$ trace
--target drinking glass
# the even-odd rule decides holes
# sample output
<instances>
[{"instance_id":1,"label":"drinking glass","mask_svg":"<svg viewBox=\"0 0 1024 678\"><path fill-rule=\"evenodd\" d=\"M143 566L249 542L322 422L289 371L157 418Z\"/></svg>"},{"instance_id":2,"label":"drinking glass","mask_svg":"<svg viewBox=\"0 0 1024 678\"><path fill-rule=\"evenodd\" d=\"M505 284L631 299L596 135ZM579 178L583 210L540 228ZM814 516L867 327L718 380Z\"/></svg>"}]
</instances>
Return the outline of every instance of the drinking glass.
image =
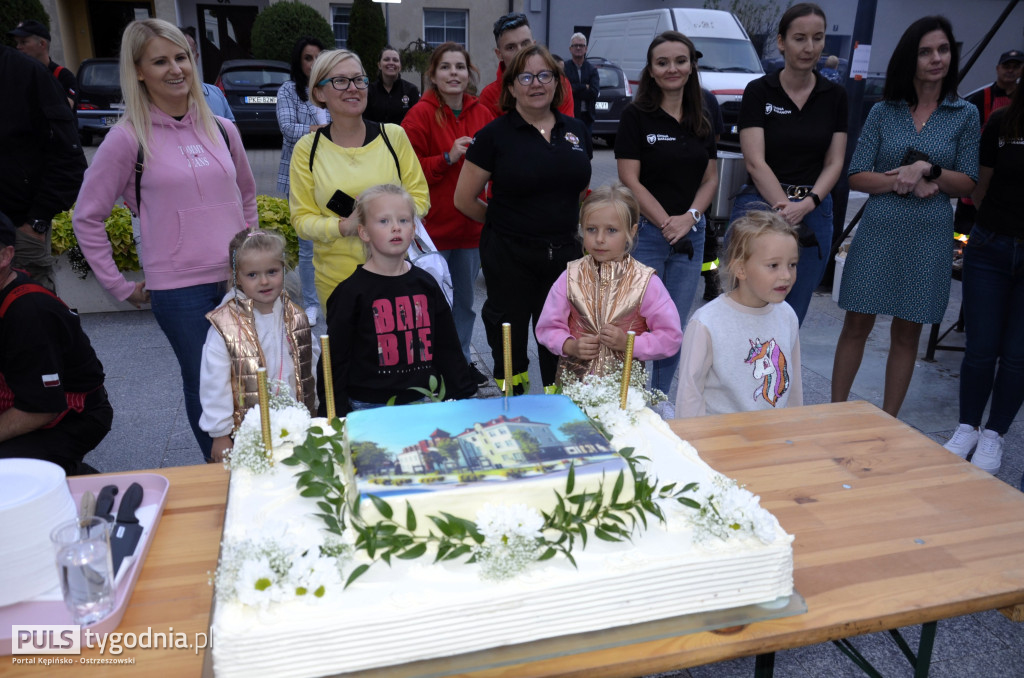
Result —
<instances>
[{"instance_id":1,"label":"drinking glass","mask_svg":"<svg viewBox=\"0 0 1024 678\"><path fill-rule=\"evenodd\" d=\"M114 609L115 599L113 583L114 579L110 545L111 524L105 518L92 517L84 519L76 519L58 525L50 534L56 551L56 563L64 600L73 617L73 623L84 626L92 624L107 616Z\"/></svg>"}]
</instances>

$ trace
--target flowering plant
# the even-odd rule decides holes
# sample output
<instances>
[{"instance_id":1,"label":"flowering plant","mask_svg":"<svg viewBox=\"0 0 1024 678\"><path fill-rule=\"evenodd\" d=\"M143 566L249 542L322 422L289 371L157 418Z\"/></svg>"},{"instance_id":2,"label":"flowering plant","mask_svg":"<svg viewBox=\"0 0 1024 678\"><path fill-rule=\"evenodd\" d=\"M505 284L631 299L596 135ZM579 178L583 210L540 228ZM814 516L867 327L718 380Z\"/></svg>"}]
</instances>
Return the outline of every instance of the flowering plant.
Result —
<instances>
[{"instance_id":1,"label":"flowering plant","mask_svg":"<svg viewBox=\"0 0 1024 678\"><path fill-rule=\"evenodd\" d=\"M706 543L715 538L726 540L736 537L742 538L755 537L767 545L776 539L776 519L759 504L759 498L730 478L717 474L712 481L713 487L703 490L695 485L688 486L680 492L697 491L697 500L677 496L679 502L696 510L697 514L691 514L690 519L695 528L697 541Z\"/></svg>"},{"instance_id":2,"label":"flowering plant","mask_svg":"<svg viewBox=\"0 0 1024 678\"><path fill-rule=\"evenodd\" d=\"M271 440L272 449L277 449L284 445L298 445L304 441L311 424L311 419L308 409L294 400L287 385L283 382L271 379L267 388L272 394L269 401ZM258 405L249 409L235 434L233 447L225 459L225 467L231 470L245 468L255 474L266 473L273 464L273 458L266 449L263 441L260 409Z\"/></svg>"},{"instance_id":3,"label":"flowering plant","mask_svg":"<svg viewBox=\"0 0 1024 678\"><path fill-rule=\"evenodd\" d=\"M522 571L537 558L543 536L541 531L545 522L540 513L524 504L494 505L487 503L476 514L476 521L479 531L484 537L484 542L474 547L472 551L476 560L481 566L481 579L501 580L513 577Z\"/></svg>"},{"instance_id":4,"label":"flowering plant","mask_svg":"<svg viewBox=\"0 0 1024 678\"><path fill-rule=\"evenodd\" d=\"M634 360L634 367L631 371L626 409L621 409L620 396L624 365L620 359L610 363L608 372L604 375L588 374L581 381L573 374L567 371L562 374L562 392L571 399L591 418L607 426L613 426L618 423L636 424L637 413L645 407L654 405L668 399L660 390L646 388L647 375L642 363Z\"/></svg>"},{"instance_id":5,"label":"flowering plant","mask_svg":"<svg viewBox=\"0 0 1024 678\"><path fill-rule=\"evenodd\" d=\"M222 545L221 560L215 575L217 598L223 602L236 601L246 606L265 607L272 602L301 599L312 603L322 599L329 590L341 590L342 568L350 559L352 554L351 540L329 538L323 544L305 547L285 540L263 539L248 539L225 541Z\"/></svg>"}]
</instances>

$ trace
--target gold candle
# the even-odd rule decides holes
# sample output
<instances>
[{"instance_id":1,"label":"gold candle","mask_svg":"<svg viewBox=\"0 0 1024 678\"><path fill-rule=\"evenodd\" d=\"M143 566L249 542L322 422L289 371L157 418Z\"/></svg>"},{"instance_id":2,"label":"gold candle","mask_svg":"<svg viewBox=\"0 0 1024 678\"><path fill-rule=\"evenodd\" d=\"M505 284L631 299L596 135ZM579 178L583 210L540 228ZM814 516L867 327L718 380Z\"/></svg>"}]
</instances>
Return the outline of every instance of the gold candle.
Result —
<instances>
[{"instance_id":1,"label":"gold candle","mask_svg":"<svg viewBox=\"0 0 1024 678\"><path fill-rule=\"evenodd\" d=\"M504 369L504 391L506 397L513 394L512 380L513 376L512 367L511 338L511 323L502 323L502 330L503 355Z\"/></svg>"},{"instance_id":2,"label":"gold candle","mask_svg":"<svg viewBox=\"0 0 1024 678\"><path fill-rule=\"evenodd\" d=\"M323 368L324 387L326 412L328 421L333 420L336 415L336 409L334 392L333 387L333 378L328 335L320 335L321 351L320 357Z\"/></svg>"},{"instance_id":3,"label":"gold candle","mask_svg":"<svg viewBox=\"0 0 1024 678\"><path fill-rule=\"evenodd\" d=\"M265 367L257 368L258 393L263 441L267 456L272 458L272 446L269 403L269 396L266 369Z\"/></svg>"},{"instance_id":4,"label":"gold candle","mask_svg":"<svg viewBox=\"0 0 1024 678\"><path fill-rule=\"evenodd\" d=\"M628 392L631 375L632 364L634 344L636 333L633 331L627 331L627 339L623 372L620 396L620 409L626 409Z\"/></svg>"}]
</instances>

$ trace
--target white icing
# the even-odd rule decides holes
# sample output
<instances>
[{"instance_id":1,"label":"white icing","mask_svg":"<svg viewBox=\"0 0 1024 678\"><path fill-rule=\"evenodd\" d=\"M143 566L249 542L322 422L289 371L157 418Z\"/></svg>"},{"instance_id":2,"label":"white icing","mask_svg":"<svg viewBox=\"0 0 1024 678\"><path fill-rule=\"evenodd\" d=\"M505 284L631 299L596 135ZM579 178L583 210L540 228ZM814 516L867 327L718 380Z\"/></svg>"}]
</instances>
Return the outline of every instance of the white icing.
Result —
<instances>
[{"instance_id":1,"label":"white icing","mask_svg":"<svg viewBox=\"0 0 1024 678\"><path fill-rule=\"evenodd\" d=\"M631 543L609 543L593 538L573 552L578 569L562 557L535 564L518 578L499 582L481 581L477 566L458 563L431 564L432 557L375 565L346 591L333 590L315 604L294 598L262 609L217 601L213 621L213 660L215 676L322 676L469 652L492 647L773 600L792 593L792 540L773 519L776 539L768 545L753 537L694 545L685 507L664 500L667 526L651 521L648 530ZM276 464L267 476L254 477L246 471L233 472L224 533L225 540L286 535L315 543L324 537L314 500L299 498L294 481L295 468ZM656 415L644 409L635 426L623 423L610 427L615 447L630 446L651 460L643 464L660 482L709 483L716 473ZM519 494L508 498L508 503L522 503ZM502 500L492 492L489 501ZM358 555L348 569L361 562Z\"/></svg>"}]
</instances>

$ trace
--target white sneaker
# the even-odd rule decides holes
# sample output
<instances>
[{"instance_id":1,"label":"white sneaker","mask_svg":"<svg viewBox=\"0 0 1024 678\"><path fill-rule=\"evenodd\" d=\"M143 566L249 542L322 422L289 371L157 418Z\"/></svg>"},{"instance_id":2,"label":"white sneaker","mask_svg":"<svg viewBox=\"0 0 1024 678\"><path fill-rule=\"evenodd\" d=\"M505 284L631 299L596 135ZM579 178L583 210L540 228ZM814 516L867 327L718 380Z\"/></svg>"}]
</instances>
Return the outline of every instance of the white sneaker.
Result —
<instances>
[{"instance_id":1,"label":"white sneaker","mask_svg":"<svg viewBox=\"0 0 1024 678\"><path fill-rule=\"evenodd\" d=\"M318 317L318 306L310 306L305 309L305 312L311 327L316 325Z\"/></svg>"},{"instance_id":2,"label":"white sneaker","mask_svg":"<svg viewBox=\"0 0 1024 678\"><path fill-rule=\"evenodd\" d=\"M946 449L962 459L966 459L969 454L975 447L978 443L980 434L978 430L971 426L966 424L959 424L952 436L943 446Z\"/></svg>"},{"instance_id":3,"label":"white sneaker","mask_svg":"<svg viewBox=\"0 0 1024 678\"><path fill-rule=\"evenodd\" d=\"M1001 465L1002 450L1003 438L993 431L985 430L981 435L971 463L979 468L992 474L997 473Z\"/></svg>"}]
</instances>

